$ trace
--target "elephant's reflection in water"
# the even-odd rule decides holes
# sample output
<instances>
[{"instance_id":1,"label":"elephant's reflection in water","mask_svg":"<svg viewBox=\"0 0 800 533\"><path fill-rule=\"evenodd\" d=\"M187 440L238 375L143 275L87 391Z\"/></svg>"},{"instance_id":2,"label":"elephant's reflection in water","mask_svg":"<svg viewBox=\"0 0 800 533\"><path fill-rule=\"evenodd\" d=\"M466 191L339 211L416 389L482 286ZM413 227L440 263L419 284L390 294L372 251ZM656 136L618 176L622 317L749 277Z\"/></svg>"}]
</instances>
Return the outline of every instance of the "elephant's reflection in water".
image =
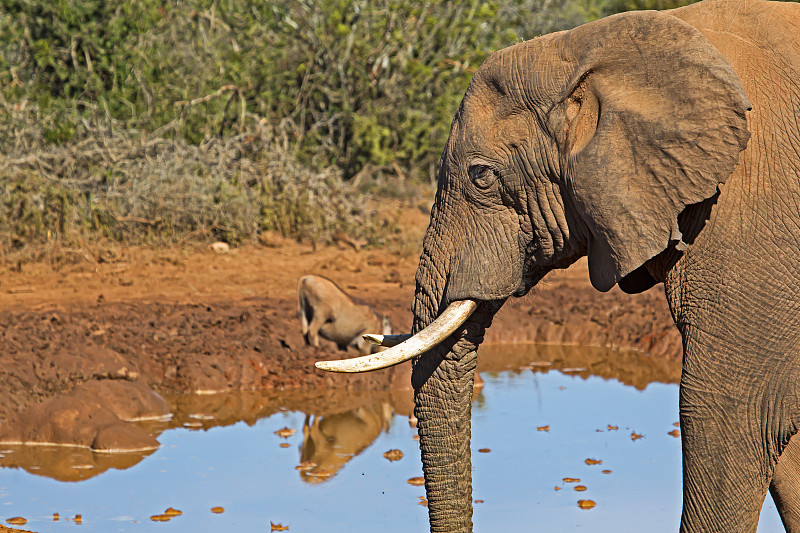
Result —
<instances>
[{"instance_id":1,"label":"elephant's reflection in water","mask_svg":"<svg viewBox=\"0 0 800 533\"><path fill-rule=\"evenodd\" d=\"M389 429L394 415L394 408L387 402L377 402L348 411L324 416L306 415L303 427L303 440L299 467L301 479L310 484L321 483L334 475L353 457L357 455L374 442L379 435Z\"/></svg>"}]
</instances>

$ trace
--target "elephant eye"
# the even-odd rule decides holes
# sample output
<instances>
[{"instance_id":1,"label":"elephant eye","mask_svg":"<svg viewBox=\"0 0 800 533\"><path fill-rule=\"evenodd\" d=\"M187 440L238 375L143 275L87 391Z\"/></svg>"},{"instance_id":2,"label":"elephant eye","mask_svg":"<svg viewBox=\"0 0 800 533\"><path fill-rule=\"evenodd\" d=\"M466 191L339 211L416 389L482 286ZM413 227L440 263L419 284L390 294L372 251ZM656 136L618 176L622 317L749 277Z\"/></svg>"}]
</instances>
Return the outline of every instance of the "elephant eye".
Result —
<instances>
[{"instance_id":1,"label":"elephant eye","mask_svg":"<svg viewBox=\"0 0 800 533\"><path fill-rule=\"evenodd\" d=\"M493 169L484 165L473 165L468 170L470 180L480 189L486 189L492 185L496 178L496 174Z\"/></svg>"}]
</instances>

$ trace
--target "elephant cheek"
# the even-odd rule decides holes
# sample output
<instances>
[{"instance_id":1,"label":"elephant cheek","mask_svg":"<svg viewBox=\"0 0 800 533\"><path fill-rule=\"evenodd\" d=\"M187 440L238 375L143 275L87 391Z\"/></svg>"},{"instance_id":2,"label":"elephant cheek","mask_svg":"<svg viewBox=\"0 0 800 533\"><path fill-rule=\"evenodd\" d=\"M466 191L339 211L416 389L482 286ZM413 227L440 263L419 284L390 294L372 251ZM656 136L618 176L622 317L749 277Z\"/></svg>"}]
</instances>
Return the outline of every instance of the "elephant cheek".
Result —
<instances>
[{"instance_id":1,"label":"elephant cheek","mask_svg":"<svg viewBox=\"0 0 800 533\"><path fill-rule=\"evenodd\" d=\"M459 300L470 299L481 301L489 301L503 299L514 293L520 286L522 282L522 266L523 262L517 248L512 255L507 248L468 248L460 260L454 262L452 271L447 286L445 297L445 303Z\"/></svg>"}]
</instances>

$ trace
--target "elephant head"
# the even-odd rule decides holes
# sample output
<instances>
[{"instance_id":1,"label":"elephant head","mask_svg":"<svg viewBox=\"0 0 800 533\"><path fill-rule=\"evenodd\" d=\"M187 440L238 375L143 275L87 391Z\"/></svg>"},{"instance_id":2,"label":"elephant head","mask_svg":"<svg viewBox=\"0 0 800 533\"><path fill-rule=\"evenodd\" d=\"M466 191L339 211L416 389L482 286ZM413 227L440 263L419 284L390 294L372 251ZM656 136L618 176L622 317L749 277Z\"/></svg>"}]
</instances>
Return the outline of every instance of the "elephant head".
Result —
<instances>
[{"instance_id":1,"label":"elephant head","mask_svg":"<svg viewBox=\"0 0 800 533\"><path fill-rule=\"evenodd\" d=\"M696 28L666 13L638 12L619 15L515 45L492 54L475 74L453 119L450 135L441 157L437 193L416 276L416 292L413 304L415 337L381 354L394 361L417 356L412 377L432 531L471 531L470 403L477 348L494 314L508 297L524 295L550 270L567 266L587 254L593 287L605 292L618 283L630 292L643 290L661 280L648 263L667 250L678 254L685 245L677 217L689 206L713 197L735 167L749 137L746 118L749 102L739 79L726 60Z\"/></svg>"}]
</instances>

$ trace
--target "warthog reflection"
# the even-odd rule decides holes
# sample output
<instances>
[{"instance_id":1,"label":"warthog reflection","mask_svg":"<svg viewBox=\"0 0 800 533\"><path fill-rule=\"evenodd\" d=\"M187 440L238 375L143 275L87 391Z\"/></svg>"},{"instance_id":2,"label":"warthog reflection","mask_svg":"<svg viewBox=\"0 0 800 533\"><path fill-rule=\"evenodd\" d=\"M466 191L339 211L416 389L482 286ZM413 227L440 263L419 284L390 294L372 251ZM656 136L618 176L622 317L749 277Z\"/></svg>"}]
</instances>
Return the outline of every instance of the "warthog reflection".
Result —
<instances>
[{"instance_id":1,"label":"warthog reflection","mask_svg":"<svg viewBox=\"0 0 800 533\"><path fill-rule=\"evenodd\" d=\"M305 482L313 484L320 483L333 476L351 459L373 443L380 434L390 428L394 415L394 410L389 403L380 402L359 407L350 411L322 416L306 415L303 427L303 441L300 458L300 476Z\"/></svg>"}]
</instances>

